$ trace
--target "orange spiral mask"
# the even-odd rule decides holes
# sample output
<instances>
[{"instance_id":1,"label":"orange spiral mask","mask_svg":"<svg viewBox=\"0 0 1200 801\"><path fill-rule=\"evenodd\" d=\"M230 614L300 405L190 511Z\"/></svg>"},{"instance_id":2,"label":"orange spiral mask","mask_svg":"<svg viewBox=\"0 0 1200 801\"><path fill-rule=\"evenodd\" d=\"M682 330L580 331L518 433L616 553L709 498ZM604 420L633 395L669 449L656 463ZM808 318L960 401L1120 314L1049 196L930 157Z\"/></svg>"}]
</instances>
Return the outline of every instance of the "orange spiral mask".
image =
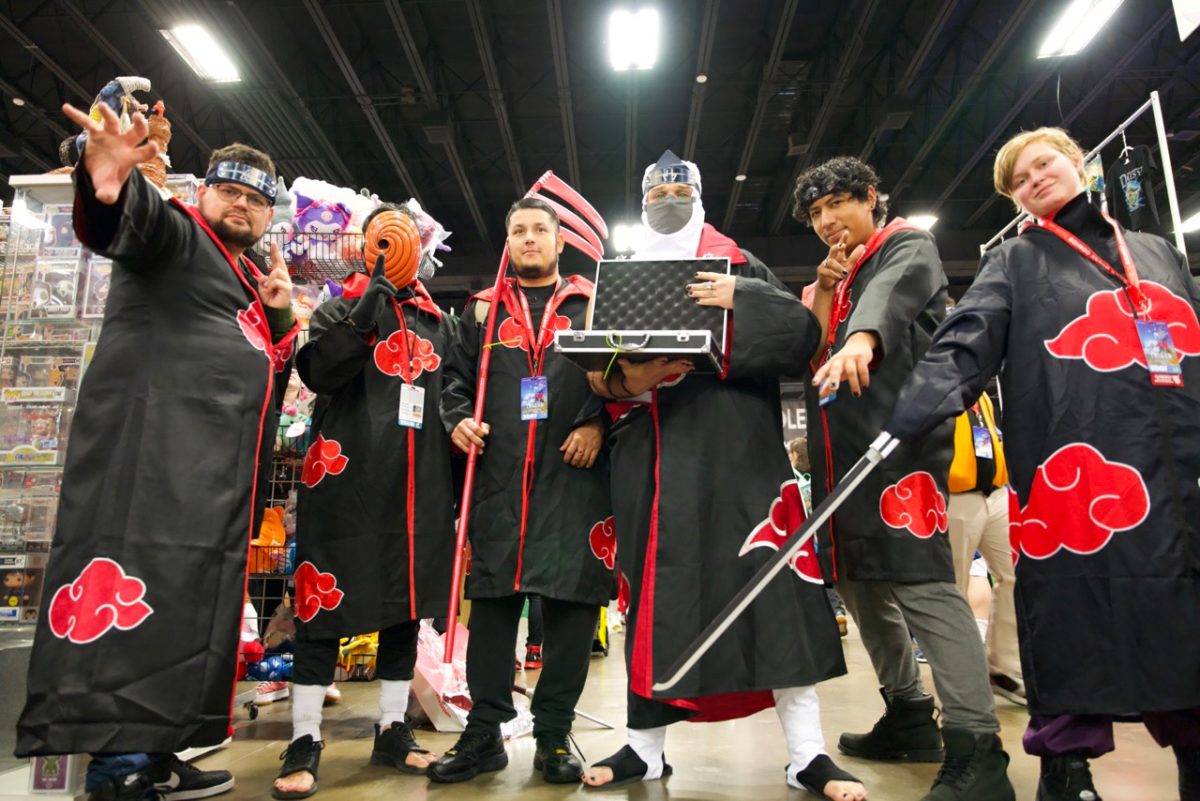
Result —
<instances>
[{"instance_id":1,"label":"orange spiral mask","mask_svg":"<svg viewBox=\"0 0 1200 801\"><path fill-rule=\"evenodd\" d=\"M390 210L379 213L372 219L365 234L364 258L368 271L372 270L379 256L383 255L385 276L396 288L403 288L412 283L417 274L421 253L421 240L416 222L409 216L400 212Z\"/></svg>"}]
</instances>

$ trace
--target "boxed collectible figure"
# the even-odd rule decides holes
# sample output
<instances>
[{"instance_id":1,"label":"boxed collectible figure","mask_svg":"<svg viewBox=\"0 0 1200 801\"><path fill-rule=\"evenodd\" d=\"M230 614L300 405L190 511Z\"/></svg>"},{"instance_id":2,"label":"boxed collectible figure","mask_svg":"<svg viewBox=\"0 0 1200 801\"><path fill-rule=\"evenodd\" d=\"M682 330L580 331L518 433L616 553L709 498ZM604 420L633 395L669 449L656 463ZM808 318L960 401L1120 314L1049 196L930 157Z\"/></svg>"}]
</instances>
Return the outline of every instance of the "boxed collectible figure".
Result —
<instances>
[{"instance_id":1,"label":"boxed collectible figure","mask_svg":"<svg viewBox=\"0 0 1200 801\"><path fill-rule=\"evenodd\" d=\"M84 318L97 318L103 316L105 306L110 286L112 267L112 260L93 254L88 258L84 295L80 316Z\"/></svg>"},{"instance_id":2,"label":"boxed collectible figure","mask_svg":"<svg viewBox=\"0 0 1200 801\"><path fill-rule=\"evenodd\" d=\"M70 318L74 316L78 277L79 259L53 259L39 258L35 268L32 296L29 313L31 317L60 318Z\"/></svg>"}]
</instances>

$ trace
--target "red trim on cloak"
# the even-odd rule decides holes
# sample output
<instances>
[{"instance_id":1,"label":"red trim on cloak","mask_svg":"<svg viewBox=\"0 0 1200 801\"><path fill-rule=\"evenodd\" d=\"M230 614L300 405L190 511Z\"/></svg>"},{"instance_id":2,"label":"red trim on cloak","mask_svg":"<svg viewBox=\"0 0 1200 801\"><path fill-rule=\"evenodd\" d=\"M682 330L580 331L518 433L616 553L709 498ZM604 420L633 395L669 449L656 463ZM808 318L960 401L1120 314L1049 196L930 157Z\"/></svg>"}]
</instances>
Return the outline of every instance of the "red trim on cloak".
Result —
<instances>
[{"instance_id":1,"label":"red trim on cloak","mask_svg":"<svg viewBox=\"0 0 1200 801\"><path fill-rule=\"evenodd\" d=\"M402 305L411 305L441 320L443 313L433 300L428 291L419 280L415 280L410 286L415 296L398 302ZM356 271L351 273L341 282L342 290L342 296L348 299L356 299L361 297L369 282L369 277L363 272Z\"/></svg>"},{"instance_id":2,"label":"red trim on cloak","mask_svg":"<svg viewBox=\"0 0 1200 801\"><path fill-rule=\"evenodd\" d=\"M247 528L245 559L243 566L243 593L248 592L249 567L252 547L251 541L254 537L253 527L256 502L261 449L263 438L265 418L273 398L274 380L274 345L271 340L271 335L257 290L251 286L226 249L196 208L172 198L172 202L192 218L220 250L235 275L251 294L253 300L252 305L258 305L260 311L259 318L265 331L264 344L273 351L267 353L267 384L261 409L254 455L254 471L251 486L250 518ZM232 669L229 718L227 724L228 735L232 737L234 733L232 721L236 694L236 676L238 667L236 657ZM284 339L290 342L298 332L298 322ZM252 263L248 262L253 273L260 273Z\"/></svg>"},{"instance_id":3,"label":"red trim on cloak","mask_svg":"<svg viewBox=\"0 0 1200 801\"><path fill-rule=\"evenodd\" d=\"M711 224L705 223L702 227L701 235L696 253L698 257L730 258L731 264L742 264L748 261L734 240L716 230Z\"/></svg>"}]
</instances>

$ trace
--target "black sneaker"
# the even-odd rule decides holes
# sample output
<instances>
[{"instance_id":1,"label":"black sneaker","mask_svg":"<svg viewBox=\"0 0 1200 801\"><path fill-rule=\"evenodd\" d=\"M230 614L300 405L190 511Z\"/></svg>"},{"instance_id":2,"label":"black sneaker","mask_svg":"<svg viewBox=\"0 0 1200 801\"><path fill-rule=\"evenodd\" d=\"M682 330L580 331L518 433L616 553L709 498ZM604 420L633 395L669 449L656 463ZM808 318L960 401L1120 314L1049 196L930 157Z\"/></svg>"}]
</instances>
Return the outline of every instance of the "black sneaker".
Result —
<instances>
[{"instance_id":1,"label":"black sneaker","mask_svg":"<svg viewBox=\"0 0 1200 801\"><path fill-rule=\"evenodd\" d=\"M473 778L480 773L501 770L508 765L508 757L499 731L479 726L468 726L456 744L427 768L426 775L432 782L447 783L462 782Z\"/></svg>"},{"instance_id":2,"label":"black sneaker","mask_svg":"<svg viewBox=\"0 0 1200 801\"><path fill-rule=\"evenodd\" d=\"M1076 752L1052 757L1042 757L1040 774L1036 797L1037 801L1101 801L1093 782L1087 757Z\"/></svg>"},{"instance_id":3,"label":"black sneaker","mask_svg":"<svg viewBox=\"0 0 1200 801\"><path fill-rule=\"evenodd\" d=\"M583 767L579 758L572 753L569 735L542 733L535 736L537 745L533 761L534 769L542 772L544 780L549 783L579 783L583 774Z\"/></svg>"},{"instance_id":4,"label":"black sneaker","mask_svg":"<svg viewBox=\"0 0 1200 801\"><path fill-rule=\"evenodd\" d=\"M90 791L88 797L88 801L159 801L163 797L155 790L154 781L147 770L143 770L121 776L107 779Z\"/></svg>"},{"instance_id":5,"label":"black sneaker","mask_svg":"<svg viewBox=\"0 0 1200 801\"><path fill-rule=\"evenodd\" d=\"M223 793L233 789L235 782L231 773L225 770L203 771L172 755L168 763L169 774L166 778L155 783L155 788L167 801L187 801L191 799L203 799Z\"/></svg>"},{"instance_id":6,"label":"black sneaker","mask_svg":"<svg viewBox=\"0 0 1200 801\"><path fill-rule=\"evenodd\" d=\"M1016 801L1015 792L1007 776L1009 757L1004 751L999 737L994 734L985 734L944 727L942 731L946 755L930 791L921 801Z\"/></svg>"}]
</instances>

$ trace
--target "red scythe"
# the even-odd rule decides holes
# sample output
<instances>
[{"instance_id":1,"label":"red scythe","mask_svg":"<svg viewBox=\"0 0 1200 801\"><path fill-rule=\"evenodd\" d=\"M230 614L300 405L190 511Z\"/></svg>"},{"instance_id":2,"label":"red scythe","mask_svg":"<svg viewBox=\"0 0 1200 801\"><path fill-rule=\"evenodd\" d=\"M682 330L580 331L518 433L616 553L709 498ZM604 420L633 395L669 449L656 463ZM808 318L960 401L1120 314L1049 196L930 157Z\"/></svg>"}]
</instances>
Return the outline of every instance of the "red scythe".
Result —
<instances>
[{"instance_id":1,"label":"red scythe","mask_svg":"<svg viewBox=\"0 0 1200 801\"><path fill-rule=\"evenodd\" d=\"M550 204L559 216L560 228L566 244L576 248L593 260L599 261L603 254L603 240L608 238L608 228L598 212L580 194L551 171L546 171L531 187L524 197L535 197ZM457 529L455 549L443 661L452 662L459 606L459 589L462 581L463 563L475 470L478 454L476 446L472 444L469 450ZM501 258L494 287L494 295L486 318L484 344L481 352L474 415L475 423L482 422L491 354L490 346L494 334L496 313L508 264L508 252L506 247ZM542 192L552 193L559 201L549 197Z\"/></svg>"}]
</instances>

